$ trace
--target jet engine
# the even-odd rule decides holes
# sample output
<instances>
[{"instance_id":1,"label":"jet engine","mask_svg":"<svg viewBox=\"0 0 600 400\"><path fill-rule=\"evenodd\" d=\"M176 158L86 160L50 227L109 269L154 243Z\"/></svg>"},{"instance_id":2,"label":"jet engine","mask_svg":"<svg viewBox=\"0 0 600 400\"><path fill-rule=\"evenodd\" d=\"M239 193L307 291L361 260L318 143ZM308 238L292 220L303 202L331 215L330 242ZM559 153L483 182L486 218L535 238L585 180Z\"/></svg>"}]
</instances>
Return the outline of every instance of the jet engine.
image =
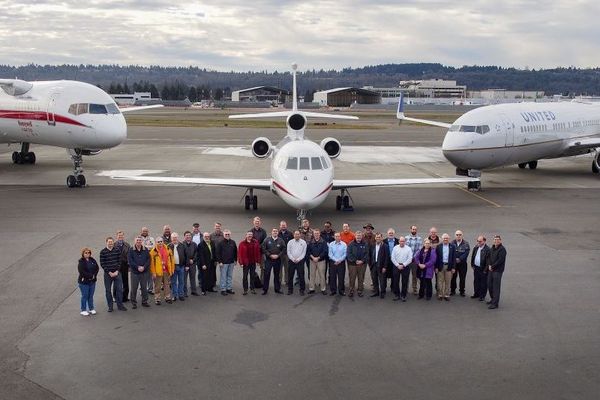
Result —
<instances>
[{"instance_id":1,"label":"jet engine","mask_svg":"<svg viewBox=\"0 0 600 400\"><path fill-rule=\"evenodd\" d=\"M260 137L255 139L252 143L251 147L253 155L258 158L265 158L269 156L273 151L273 147L269 139L265 137Z\"/></svg>"},{"instance_id":2,"label":"jet engine","mask_svg":"<svg viewBox=\"0 0 600 400\"><path fill-rule=\"evenodd\" d=\"M341 151L341 146L340 142L336 139L335 138L327 137L328 138L324 138L321 142L320 145L325 151L329 156L330 158L334 159L338 157L340 155Z\"/></svg>"},{"instance_id":3,"label":"jet engine","mask_svg":"<svg viewBox=\"0 0 600 400\"><path fill-rule=\"evenodd\" d=\"M288 116L286 123L289 128L295 131L299 131L304 129L307 125L307 121L305 117L301 114L293 114Z\"/></svg>"}]
</instances>

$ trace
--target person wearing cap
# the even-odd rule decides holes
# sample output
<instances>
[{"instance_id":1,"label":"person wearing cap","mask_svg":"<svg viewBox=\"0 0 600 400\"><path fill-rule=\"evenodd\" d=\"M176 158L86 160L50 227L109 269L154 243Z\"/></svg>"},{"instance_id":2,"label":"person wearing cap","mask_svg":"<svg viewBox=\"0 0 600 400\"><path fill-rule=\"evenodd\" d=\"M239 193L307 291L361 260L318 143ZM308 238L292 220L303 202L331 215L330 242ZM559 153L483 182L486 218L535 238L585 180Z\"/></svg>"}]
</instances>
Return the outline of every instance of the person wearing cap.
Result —
<instances>
[{"instance_id":1,"label":"person wearing cap","mask_svg":"<svg viewBox=\"0 0 600 400\"><path fill-rule=\"evenodd\" d=\"M491 248L490 252L488 270L488 278L487 285L490 293L491 299L488 303L489 305L488 309L497 309L499 305L502 277L505 267L507 252L505 248L502 244L502 240L499 234L494 237L494 243Z\"/></svg>"},{"instance_id":2,"label":"person wearing cap","mask_svg":"<svg viewBox=\"0 0 600 400\"><path fill-rule=\"evenodd\" d=\"M198 296L197 287L197 267L196 263L198 247L196 243L192 239L192 234L189 230L184 233L184 240L182 244L184 248L185 261L183 289L184 295L186 298L188 295L188 280L189 282L191 296Z\"/></svg>"},{"instance_id":3,"label":"person wearing cap","mask_svg":"<svg viewBox=\"0 0 600 400\"><path fill-rule=\"evenodd\" d=\"M410 233L405 236L406 240L406 244L411 248L415 255L423 246L423 241L421 237L417 233L417 226L413 224L410 228ZM411 282L414 296L418 293L419 271L417 263L413 260L409 266L411 277Z\"/></svg>"},{"instance_id":4,"label":"person wearing cap","mask_svg":"<svg viewBox=\"0 0 600 400\"><path fill-rule=\"evenodd\" d=\"M451 284L451 290L450 295L453 296L456 294L457 282L457 276L459 279L459 285L458 285L460 296L465 298L465 287L467 271L468 268L467 261L470 251L470 245L464 238L463 233L460 229L455 232L455 238L452 242L456 248L456 258L455 263L456 273L452 275Z\"/></svg>"},{"instance_id":5,"label":"person wearing cap","mask_svg":"<svg viewBox=\"0 0 600 400\"><path fill-rule=\"evenodd\" d=\"M168 304L172 303L170 285L170 281L175 269L175 265L173 253L166 245L163 237L157 237L155 246L150 252L150 269L155 289L154 294L155 304L160 305L163 297Z\"/></svg>"},{"instance_id":6,"label":"person wearing cap","mask_svg":"<svg viewBox=\"0 0 600 400\"><path fill-rule=\"evenodd\" d=\"M193 223L191 232L192 240L197 246L200 244L203 239L203 234L200 229L200 224L196 222L197 223Z\"/></svg>"}]
</instances>

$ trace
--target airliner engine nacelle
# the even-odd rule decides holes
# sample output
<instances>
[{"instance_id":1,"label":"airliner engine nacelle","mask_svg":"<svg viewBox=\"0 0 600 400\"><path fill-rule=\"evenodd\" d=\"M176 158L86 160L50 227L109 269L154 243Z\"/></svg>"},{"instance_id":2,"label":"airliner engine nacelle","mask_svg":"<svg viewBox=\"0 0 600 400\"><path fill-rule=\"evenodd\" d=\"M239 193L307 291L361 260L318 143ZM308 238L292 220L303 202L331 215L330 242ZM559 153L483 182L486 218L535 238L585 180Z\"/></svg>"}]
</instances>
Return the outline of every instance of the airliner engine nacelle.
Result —
<instances>
[{"instance_id":1,"label":"airliner engine nacelle","mask_svg":"<svg viewBox=\"0 0 600 400\"><path fill-rule=\"evenodd\" d=\"M265 158L269 156L273 151L273 147L269 139L265 137L260 137L255 139L252 143L251 147L253 155L258 158Z\"/></svg>"},{"instance_id":2,"label":"airliner engine nacelle","mask_svg":"<svg viewBox=\"0 0 600 400\"><path fill-rule=\"evenodd\" d=\"M321 142L320 145L325 151L329 156L330 158L334 159L338 157L340 155L341 151L341 146L340 142L336 139L335 138L327 137L328 138L324 138Z\"/></svg>"},{"instance_id":3,"label":"airliner engine nacelle","mask_svg":"<svg viewBox=\"0 0 600 400\"><path fill-rule=\"evenodd\" d=\"M288 127L289 128L295 131L299 131L303 130L306 126L307 125L307 121L305 116L301 114L292 114L287 117L287 119L286 123Z\"/></svg>"},{"instance_id":4,"label":"airliner engine nacelle","mask_svg":"<svg viewBox=\"0 0 600 400\"><path fill-rule=\"evenodd\" d=\"M103 151L100 149L67 149L67 152L72 156L77 156L75 155L82 156L94 156L99 154Z\"/></svg>"}]
</instances>

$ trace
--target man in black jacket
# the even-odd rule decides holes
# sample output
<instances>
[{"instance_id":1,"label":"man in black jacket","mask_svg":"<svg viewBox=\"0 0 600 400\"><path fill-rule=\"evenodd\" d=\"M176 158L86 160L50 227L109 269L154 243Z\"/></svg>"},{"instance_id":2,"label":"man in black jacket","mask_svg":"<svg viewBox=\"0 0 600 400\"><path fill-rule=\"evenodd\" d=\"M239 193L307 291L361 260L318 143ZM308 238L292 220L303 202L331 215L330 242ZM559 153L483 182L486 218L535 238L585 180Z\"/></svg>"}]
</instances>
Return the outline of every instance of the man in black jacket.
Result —
<instances>
[{"instance_id":1,"label":"man in black jacket","mask_svg":"<svg viewBox=\"0 0 600 400\"><path fill-rule=\"evenodd\" d=\"M231 233L228 229L223 231L224 239L216 248L216 259L220 269L220 281L219 279L221 294L225 296L229 294L233 295L236 293L232 290L233 278L233 271L237 258L237 246L235 241L231 237Z\"/></svg>"},{"instance_id":2,"label":"man in black jacket","mask_svg":"<svg viewBox=\"0 0 600 400\"><path fill-rule=\"evenodd\" d=\"M473 283L474 289L474 294L470 297L474 299L478 299L482 302L485 298L487 290L487 269L490 253L490 249L486 242L486 238L481 234L477 239L477 244L473 249L471 256L471 264L474 274L474 279Z\"/></svg>"},{"instance_id":3,"label":"man in black jacket","mask_svg":"<svg viewBox=\"0 0 600 400\"><path fill-rule=\"evenodd\" d=\"M445 232L442 236L442 241L436 248L436 262L435 269L437 281L437 290L438 300L444 300L449 301L450 289L452 275L456 272L455 268L456 258L456 247L449 240L449 235Z\"/></svg>"},{"instance_id":4,"label":"man in black jacket","mask_svg":"<svg viewBox=\"0 0 600 400\"><path fill-rule=\"evenodd\" d=\"M505 248L502 244L501 236L497 235L494 238L494 244L491 249L490 253L488 271L488 279L487 283L491 298L488 309L496 309L499 305L501 281L505 266L506 257L507 253Z\"/></svg>"},{"instance_id":5,"label":"man in black jacket","mask_svg":"<svg viewBox=\"0 0 600 400\"><path fill-rule=\"evenodd\" d=\"M383 241L383 236L379 231L375 235L375 244L370 249L370 260L371 270L374 275L373 281L377 283L374 287L374 292L370 297L375 297L379 296L382 300L385 296L387 285L387 281L386 274L388 266L390 262L390 253L388 244Z\"/></svg>"},{"instance_id":6,"label":"man in black jacket","mask_svg":"<svg viewBox=\"0 0 600 400\"><path fill-rule=\"evenodd\" d=\"M206 232L203 234L203 238L198 247L196 264L198 267L198 281L202 291L202 295L206 295L206 292L215 292L214 287L216 284L216 268L215 264L216 260L216 249L215 242L211 238L210 233Z\"/></svg>"},{"instance_id":7,"label":"man in black jacket","mask_svg":"<svg viewBox=\"0 0 600 400\"><path fill-rule=\"evenodd\" d=\"M198 296L197 290L196 279L196 265L197 251L198 249L196 243L192 241L192 234L189 230L184 233L184 240L182 244L184 249L184 254L186 262L184 272L184 296L187 297L188 295L188 279L190 284L191 294L194 296Z\"/></svg>"},{"instance_id":8,"label":"man in black jacket","mask_svg":"<svg viewBox=\"0 0 600 400\"><path fill-rule=\"evenodd\" d=\"M121 251L114 246L114 240L111 236L106 239L106 247L100 251L100 265L104 272L104 277L105 293L109 312L113 311L113 294L111 288L113 286L116 293L114 297L116 301L118 309L122 311L127 311L122 302L123 290L123 283L121 273L120 274Z\"/></svg>"},{"instance_id":9,"label":"man in black jacket","mask_svg":"<svg viewBox=\"0 0 600 400\"><path fill-rule=\"evenodd\" d=\"M114 247L118 249L121 253L120 262L120 274L122 278L123 287L122 302L129 302L129 273L128 254L130 247L131 247L129 243L125 241L125 235L123 231L118 231L116 234L116 240L114 243ZM116 299L116 289L113 289L113 295Z\"/></svg>"},{"instance_id":10,"label":"man in black jacket","mask_svg":"<svg viewBox=\"0 0 600 400\"><path fill-rule=\"evenodd\" d=\"M393 228L389 228L387 232L387 238L382 241L388 246L388 248L390 257L388 257L388 264L386 269L385 278L386 280L393 279L393 272L394 266L391 259L391 256L393 249L399 242L398 238L395 237L395 231Z\"/></svg>"},{"instance_id":11,"label":"man in black jacket","mask_svg":"<svg viewBox=\"0 0 600 400\"><path fill-rule=\"evenodd\" d=\"M141 289L142 305L144 307L149 307L148 300L147 280L150 275L149 273L150 261L149 251L143 246L143 237L139 236L135 239L135 245L129 249L128 256L128 261L131 279L130 280L131 286L130 298L133 310L137 308L137 293L138 285Z\"/></svg>"},{"instance_id":12,"label":"man in black jacket","mask_svg":"<svg viewBox=\"0 0 600 400\"><path fill-rule=\"evenodd\" d=\"M467 271L467 262L470 250L469 242L464 239L462 231L458 230L455 233L455 238L452 242L456 248L456 261L455 265L456 273L452 275L451 286L451 296L455 295L457 287L457 277L459 281L458 289L461 297L465 297L465 287Z\"/></svg>"}]
</instances>

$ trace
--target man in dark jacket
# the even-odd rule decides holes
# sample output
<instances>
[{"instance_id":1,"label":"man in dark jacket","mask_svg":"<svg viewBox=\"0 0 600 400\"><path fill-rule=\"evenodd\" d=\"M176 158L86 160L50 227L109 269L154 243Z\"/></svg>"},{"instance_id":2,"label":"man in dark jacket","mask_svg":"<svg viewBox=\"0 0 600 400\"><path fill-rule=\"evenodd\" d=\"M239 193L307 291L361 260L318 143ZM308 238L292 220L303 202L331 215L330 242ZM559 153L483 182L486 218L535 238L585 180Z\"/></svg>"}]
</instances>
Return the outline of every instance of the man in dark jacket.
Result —
<instances>
[{"instance_id":1,"label":"man in dark jacket","mask_svg":"<svg viewBox=\"0 0 600 400\"><path fill-rule=\"evenodd\" d=\"M141 289L142 305L144 307L149 307L148 300L148 284L150 261L149 251L143 246L143 237L139 236L135 239L135 245L128 250L128 262L130 273L130 280L131 288L130 297L133 309L137 309L137 295L138 285Z\"/></svg>"},{"instance_id":2,"label":"man in dark jacket","mask_svg":"<svg viewBox=\"0 0 600 400\"><path fill-rule=\"evenodd\" d=\"M448 233L444 233L442 236L442 241L436 248L436 263L435 270L437 278L437 290L438 300L444 300L449 301L450 289L452 276L455 272L456 254L456 247L450 242Z\"/></svg>"},{"instance_id":3,"label":"man in dark jacket","mask_svg":"<svg viewBox=\"0 0 600 400\"><path fill-rule=\"evenodd\" d=\"M261 218L257 216L253 218L253 227L249 230L253 233L253 237L260 245L267 237L267 232L261 227L262 223ZM259 266L260 271L259 275L261 280L263 280L264 272L264 254L261 258L260 267Z\"/></svg>"},{"instance_id":4,"label":"man in dark jacket","mask_svg":"<svg viewBox=\"0 0 600 400\"><path fill-rule=\"evenodd\" d=\"M275 292L282 295L280 279L281 260L286 250L286 244L282 238L278 236L278 228L273 228L270 236L265 239L261 245L262 252L265 256L265 270L263 282L263 295L266 295L268 292L271 270L274 272L274 284Z\"/></svg>"},{"instance_id":5,"label":"man in dark jacket","mask_svg":"<svg viewBox=\"0 0 600 400\"><path fill-rule=\"evenodd\" d=\"M114 299L116 300L118 309L122 311L127 311L122 302L123 296L123 283L120 271L121 251L114 246L114 240L111 236L106 239L106 247L100 251L100 265L104 272L104 277L105 293L109 312L113 312L113 294L111 288L113 285L116 293Z\"/></svg>"},{"instance_id":6,"label":"man in dark jacket","mask_svg":"<svg viewBox=\"0 0 600 400\"><path fill-rule=\"evenodd\" d=\"M358 297L362 297L364 288L364 278L367 265L369 261L369 245L363 238L363 231L355 231L355 240L351 241L347 248L347 258L349 278L349 284L350 290L347 297L353 297L357 279L358 277L358 288L357 293Z\"/></svg>"},{"instance_id":7,"label":"man in dark jacket","mask_svg":"<svg viewBox=\"0 0 600 400\"><path fill-rule=\"evenodd\" d=\"M184 240L182 244L184 249L184 254L186 262L184 273L184 296L187 297L188 295L188 279L190 286L192 296L198 296L196 281L196 263L197 253L198 249L196 243L192 239L192 234L189 230L184 233Z\"/></svg>"},{"instance_id":8,"label":"man in dark jacket","mask_svg":"<svg viewBox=\"0 0 600 400\"><path fill-rule=\"evenodd\" d=\"M487 271L489 263L490 249L486 242L486 238L481 234L477 239L477 244L473 249L471 256L471 264L474 274L473 287L474 285L474 294L470 297L474 299L476 298L480 301L484 301L487 290Z\"/></svg>"},{"instance_id":9,"label":"man in dark jacket","mask_svg":"<svg viewBox=\"0 0 600 400\"><path fill-rule=\"evenodd\" d=\"M455 233L455 238L452 242L456 248L456 259L455 265L456 273L452 275L451 286L451 296L456 295L457 281L457 277L459 280L459 292L461 297L465 297L465 285L468 266L467 265L468 256L470 251L470 244L464 239L462 231L458 230Z\"/></svg>"},{"instance_id":10,"label":"man in dark jacket","mask_svg":"<svg viewBox=\"0 0 600 400\"><path fill-rule=\"evenodd\" d=\"M491 298L488 309L494 309L498 308L499 304L501 284L502 277L505 267L506 258L507 252L505 248L502 244L502 238L498 234L494 238L494 244L491 248L489 259L488 274L488 279L487 283Z\"/></svg>"},{"instance_id":11,"label":"man in dark jacket","mask_svg":"<svg viewBox=\"0 0 600 400\"><path fill-rule=\"evenodd\" d=\"M314 293L317 283L320 287L322 295L326 294L327 283L325 276L326 271L325 268L326 260L328 253L328 244L322 238L319 230L315 229L313 233L313 239L308 243L307 250L307 255L309 259L310 266L309 289L309 294Z\"/></svg>"},{"instance_id":12,"label":"man in dark jacket","mask_svg":"<svg viewBox=\"0 0 600 400\"><path fill-rule=\"evenodd\" d=\"M382 300L385 296L387 285L386 270L390 261L390 253L388 245L384 242L382 233L377 232L375 235L375 245L370 248L370 262L371 270L374 275L374 281L376 282L376 286L374 286L374 292L370 297L375 297L379 296Z\"/></svg>"},{"instance_id":13,"label":"man in dark jacket","mask_svg":"<svg viewBox=\"0 0 600 400\"><path fill-rule=\"evenodd\" d=\"M185 301L184 287L185 271L187 262L184 245L180 242L178 233L174 231L171 235L171 242L167 246L172 251L174 260L175 267L173 275L171 277L171 291L174 302L178 300Z\"/></svg>"},{"instance_id":14,"label":"man in dark jacket","mask_svg":"<svg viewBox=\"0 0 600 400\"><path fill-rule=\"evenodd\" d=\"M122 278L123 283L123 287L122 302L129 302L129 271L128 256L128 252L131 246L128 242L124 240L125 235L123 231L118 231L116 234L116 240L114 246L116 248L121 252L120 261L120 274ZM116 288L113 291L113 295L116 299Z\"/></svg>"},{"instance_id":15,"label":"man in dark jacket","mask_svg":"<svg viewBox=\"0 0 600 400\"><path fill-rule=\"evenodd\" d=\"M237 260L237 247L236 242L232 239L230 230L223 230L224 239L216 248L216 259L220 269L220 290L222 295L234 294L236 293L232 290L233 272L234 267Z\"/></svg>"},{"instance_id":16,"label":"man in dark jacket","mask_svg":"<svg viewBox=\"0 0 600 400\"><path fill-rule=\"evenodd\" d=\"M390 257L388 259L388 264L386 270L385 279L393 279L393 271L394 267L393 263L391 259L391 255L395 246L399 244L399 239L395 237L395 231L393 228L389 228L387 232L387 238L383 241L388 247Z\"/></svg>"},{"instance_id":17,"label":"man in dark jacket","mask_svg":"<svg viewBox=\"0 0 600 400\"><path fill-rule=\"evenodd\" d=\"M198 247L196 263L198 267L198 281L201 288L202 295L206 295L206 292L215 292L214 288L216 284L216 247L215 243L211 238L210 233L204 231L203 238Z\"/></svg>"}]
</instances>

